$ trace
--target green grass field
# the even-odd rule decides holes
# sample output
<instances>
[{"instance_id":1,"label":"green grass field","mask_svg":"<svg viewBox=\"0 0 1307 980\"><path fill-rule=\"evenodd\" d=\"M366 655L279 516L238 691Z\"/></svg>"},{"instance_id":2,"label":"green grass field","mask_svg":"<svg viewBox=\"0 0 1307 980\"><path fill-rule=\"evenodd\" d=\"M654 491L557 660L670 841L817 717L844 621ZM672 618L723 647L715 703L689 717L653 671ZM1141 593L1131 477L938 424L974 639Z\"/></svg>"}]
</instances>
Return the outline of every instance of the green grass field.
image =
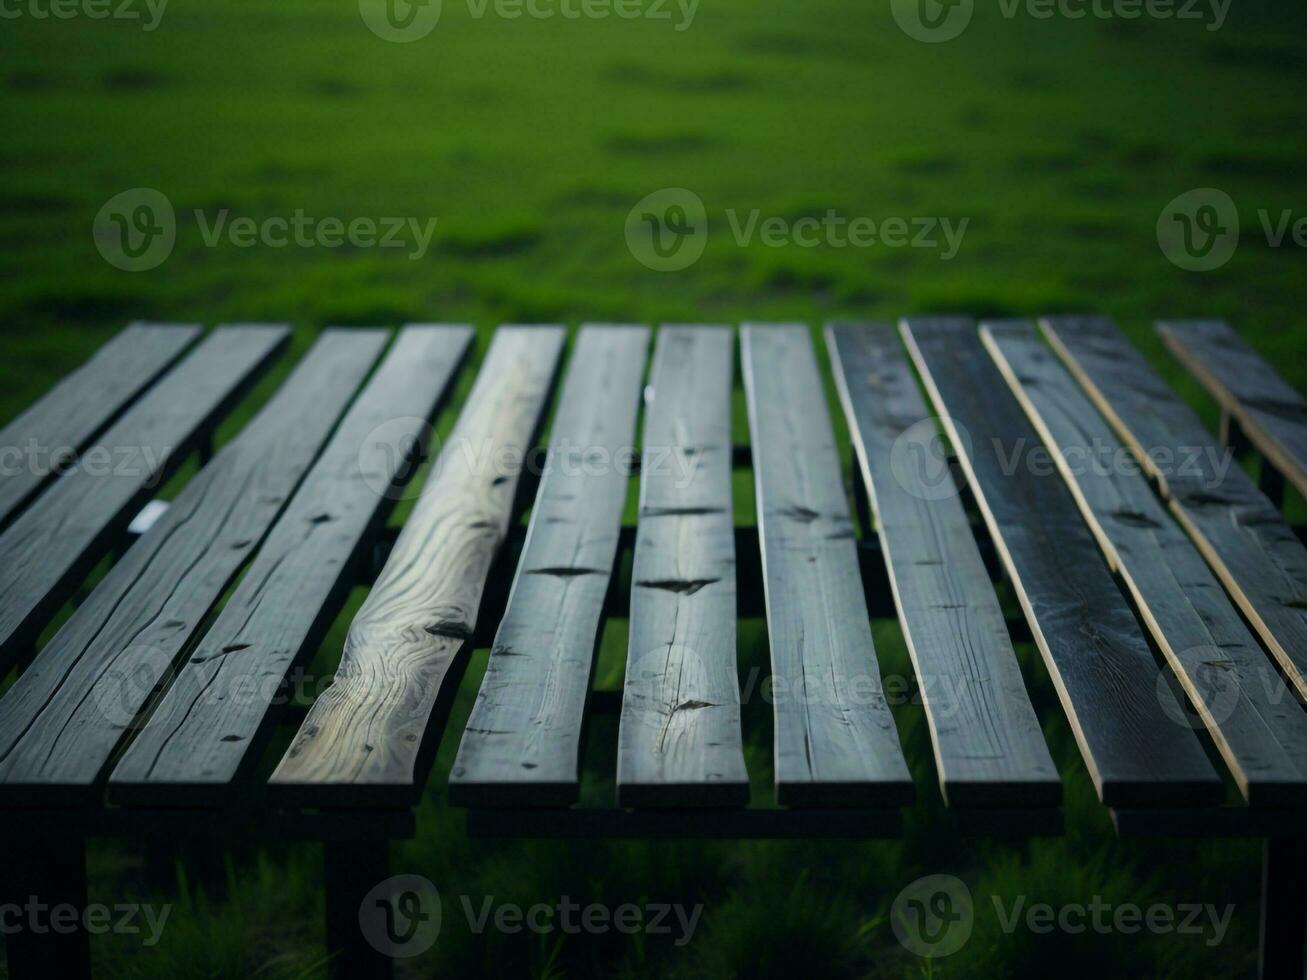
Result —
<instances>
[{"instance_id":1,"label":"green grass field","mask_svg":"<svg viewBox=\"0 0 1307 980\"><path fill-rule=\"evenodd\" d=\"M385 43L367 30L353 0L174 0L152 32L133 21L20 17L0 23L0 337L0 421L22 409L130 319L294 322L298 354L323 325L448 321L478 324L481 350L497 322L804 320L887 318L926 311L1015 316L1093 310L1113 315L1173 383L1214 419L1214 412L1152 336L1155 317L1225 316L1304 389L1303 249L1266 243L1257 212L1301 208L1307 12L1299 3L1235 4L1220 31L1196 22L1005 17L997 0L981 0L969 29L948 44L922 44L898 30L887 3L703 0L686 30L671 20L504 19L449 0L431 36L410 44ZM895 710L921 801L905 818L905 840L893 843L515 844L472 841L441 801L453 745L444 746L414 840L394 849L394 869L428 876L445 896L443 933L429 954L401 966L401 976L986 977L1106 974L1159 977L1251 976L1255 966L1259 848L1254 843L1130 845L1113 838L1036 650L1020 649L1026 678L1066 785L1067 836L1016 845L957 838L944 824L921 707ZM175 889L150 885L138 850L97 841L92 852L92 900L175 902L160 945L146 950L132 935L95 940L101 977L316 977L322 972L321 877L313 847L232 851L225 888L200 890L182 869ZM461 895L504 902L678 902L705 906L691 943L655 936L473 933L462 916ZM1008 905L1019 894L1034 902L1235 903L1229 931L1218 945L1201 936L1003 932L991 895ZM431 251L415 261L405 249L206 245L193 211L214 217L438 218ZM726 214L947 219L968 224L956 257L921 248L737 245ZM896 942L887 913L896 893L915 878L940 871L965 879L978 909L970 943L949 958L922 960ZM1160 251L1154 229L1167 202L1195 187L1219 187L1236 201L1244 234L1232 261L1211 273L1183 272ZM667 186L692 189L708 210L708 245L700 261L679 272L655 273L634 260L623 234L629 210L644 196ZM114 268L97 251L91 224L109 197L137 186L163 191L178 214L176 249L160 267L134 274ZM771 780L766 704L745 707L755 796L764 799ZM587 763L598 796L611 786L611 729L597 723ZM897 624L876 623L883 672L911 673ZM600 683L620 685L624 636L619 623L605 636ZM767 661L763 624L741 628L741 674ZM451 725L464 720L485 657L475 657ZM331 669L349 617L345 611L313 668ZM737 495L739 521L752 521L752 496L742 480Z\"/></svg>"}]
</instances>

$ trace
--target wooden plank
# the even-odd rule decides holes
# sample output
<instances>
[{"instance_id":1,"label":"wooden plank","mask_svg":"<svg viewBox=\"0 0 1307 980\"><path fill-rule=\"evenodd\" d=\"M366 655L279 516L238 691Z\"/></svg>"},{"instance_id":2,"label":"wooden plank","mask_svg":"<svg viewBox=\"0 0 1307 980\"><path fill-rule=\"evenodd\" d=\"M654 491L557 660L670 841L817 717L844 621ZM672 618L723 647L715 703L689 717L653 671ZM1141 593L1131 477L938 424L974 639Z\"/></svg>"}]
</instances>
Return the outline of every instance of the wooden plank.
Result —
<instances>
[{"instance_id":1,"label":"wooden plank","mask_svg":"<svg viewBox=\"0 0 1307 980\"><path fill-rule=\"evenodd\" d=\"M741 353L750 426L771 660L775 718L774 743L776 798L781 805L841 807L910 805L914 789L882 685L858 563L857 545L819 370L807 326L746 324L741 333Z\"/></svg>"},{"instance_id":2,"label":"wooden plank","mask_svg":"<svg viewBox=\"0 0 1307 980\"><path fill-rule=\"evenodd\" d=\"M743 756L736 654L736 597L731 482L730 396L733 371L732 329L718 326L664 326L659 330L651 379L652 399L646 410L641 469L639 526L634 557L628 654L619 735L617 786L620 806L730 806L748 802L749 786Z\"/></svg>"},{"instance_id":3,"label":"wooden plank","mask_svg":"<svg viewBox=\"0 0 1307 980\"><path fill-rule=\"evenodd\" d=\"M576 807L567 809L474 809L467 812L466 830L469 838L526 840L537 839L598 841L603 840L853 840L896 839L902 837L902 812L894 808L859 809L769 808L671 810Z\"/></svg>"},{"instance_id":4,"label":"wooden plank","mask_svg":"<svg viewBox=\"0 0 1307 980\"><path fill-rule=\"evenodd\" d=\"M631 468L624 456L632 448L649 338L646 327L590 325L580 330L552 430L549 454L506 612L494 641L482 685L464 733L450 779L450 802L468 806L567 806L578 800L581 738L603 608L614 565Z\"/></svg>"},{"instance_id":5,"label":"wooden plank","mask_svg":"<svg viewBox=\"0 0 1307 980\"><path fill-rule=\"evenodd\" d=\"M113 541L152 492L176 467L203 432L216 425L287 342L290 330L281 326L232 326L218 329L98 438L111 460L106 467L77 466L55 482L0 535L0 666L33 643L39 631Z\"/></svg>"},{"instance_id":6,"label":"wooden plank","mask_svg":"<svg viewBox=\"0 0 1307 980\"><path fill-rule=\"evenodd\" d=\"M1120 465L1120 448L1107 423L1027 322L982 326L982 338L1046 444L1113 568L1120 574L1155 639L1204 722L1250 806L1294 805L1307 800L1307 716L1252 636L1200 554L1160 502L1137 467Z\"/></svg>"},{"instance_id":7,"label":"wooden plank","mask_svg":"<svg viewBox=\"0 0 1307 980\"><path fill-rule=\"evenodd\" d=\"M1183 715L1168 686L1158 689L1159 670L1143 632L1062 478L1039 458L1045 447L984 349L971 319L913 318L903 328L904 336L949 436L1006 573L1019 600L1100 799L1109 805L1148 807L1217 803L1224 789L1194 732L1174 722Z\"/></svg>"},{"instance_id":8,"label":"wooden plank","mask_svg":"<svg viewBox=\"0 0 1307 980\"><path fill-rule=\"evenodd\" d=\"M1307 550L1272 503L1237 464L1230 449L1220 447L1203 426L1196 413L1164 383L1109 319L1098 317L1058 317L1041 321L1050 343L1125 444L1158 483L1174 515L1194 541L1302 698L1307 699Z\"/></svg>"},{"instance_id":9,"label":"wooden plank","mask_svg":"<svg viewBox=\"0 0 1307 980\"><path fill-rule=\"evenodd\" d=\"M9 803L71 803L85 800L152 693L169 679L173 666L216 602L267 533L386 341L384 331L326 331L260 413L185 487L158 523L137 541L40 653L0 703L0 800Z\"/></svg>"},{"instance_id":10,"label":"wooden plank","mask_svg":"<svg viewBox=\"0 0 1307 980\"><path fill-rule=\"evenodd\" d=\"M497 330L467 403L381 573L351 626L333 685L318 698L271 779L269 789L284 801L313 806L409 805L418 798L472 637L487 575L507 532L520 472L550 390L565 333L560 326L505 326Z\"/></svg>"},{"instance_id":11,"label":"wooden plank","mask_svg":"<svg viewBox=\"0 0 1307 980\"><path fill-rule=\"evenodd\" d=\"M1307 401L1290 385L1224 321L1159 321L1157 329L1170 349L1208 390L1226 412L1234 417L1253 444L1303 495L1307 496Z\"/></svg>"},{"instance_id":12,"label":"wooden plank","mask_svg":"<svg viewBox=\"0 0 1307 980\"><path fill-rule=\"evenodd\" d=\"M50 391L0 430L0 526L27 504L47 482L72 465L77 455L88 447L95 436L162 373L171 367L202 331L199 326L134 323L121 331L81 366L58 382Z\"/></svg>"},{"instance_id":13,"label":"wooden plank","mask_svg":"<svg viewBox=\"0 0 1307 980\"><path fill-rule=\"evenodd\" d=\"M923 694L941 790L950 806L1056 807L1061 801L1061 784L1024 684L1001 608L947 467L932 471L918 462L938 442L935 425L915 382L896 332L889 324L849 324L827 329L837 382L873 512L903 632Z\"/></svg>"},{"instance_id":14,"label":"wooden plank","mask_svg":"<svg viewBox=\"0 0 1307 980\"><path fill-rule=\"evenodd\" d=\"M244 777L265 743L275 700L286 696L284 682L291 670L317 649L353 585L356 562L374 539L429 435L429 425L468 349L474 331L468 326L407 326L346 415L263 544L244 577L200 643L193 649L163 700L115 768L109 784L114 800L135 805L207 805L220 803Z\"/></svg>"}]
</instances>

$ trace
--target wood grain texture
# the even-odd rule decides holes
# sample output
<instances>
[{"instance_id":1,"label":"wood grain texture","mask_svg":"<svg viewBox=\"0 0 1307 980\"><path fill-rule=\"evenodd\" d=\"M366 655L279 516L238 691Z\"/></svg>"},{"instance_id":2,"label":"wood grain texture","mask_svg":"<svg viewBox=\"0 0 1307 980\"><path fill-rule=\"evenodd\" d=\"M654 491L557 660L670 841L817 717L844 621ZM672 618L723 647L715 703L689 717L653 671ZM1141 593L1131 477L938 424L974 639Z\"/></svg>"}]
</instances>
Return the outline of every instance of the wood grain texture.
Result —
<instances>
[{"instance_id":1,"label":"wood grain texture","mask_svg":"<svg viewBox=\"0 0 1307 980\"><path fill-rule=\"evenodd\" d=\"M326 331L260 413L182 491L158 523L140 538L39 654L0 703L0 801L71 803L88 796L115 750L156 688L167 681L178 657L279 514L386 341L384 331Z\"/></svg>"},{"instance_id":2,"label":"wood grain texture","mask_svg":"<svg viewBox=\"0 0 1307 980\"><path fill-rule=\"evenodd\" d=\"M1100 317L1060 317L1041 320L1051 345L1146 471L1156 479L1172 510L1302 697L1307 700L1307 550L1276 508L1225 449L1206 431L1196 413L1165 384L1110 320Z\"/></svg>"},{"instance_id":3,"label":"wood grain texture","mask_svg":"<svg viewBox=\"0 0 1307 980\"><path fill-rule=\"evenodd\" d=\"M1290 385L1224 321L1206 320L1180 321L1159 321L1157 328L1167 345L1226 411L1235 417L1251 441L1302 494L1307 496L1307 401Z\"/></svg>"},{"instance_id":4,"label":"wood grain texture","mask_svg":"<svg viewBox=\"0 0 1307 980\"><path fill-rule=\"evenodd\" d=\"M175 469L202 433L216 425L288 340L289 329L279 326L232 326L217 329L98 438L98 444L105 448L110 461L104 467L79 465L57 480L0 535L0 665L34 640L39 631L157 487Z\"/></svg>"},{"instance_id":5,"label":"wood grain texture","mask_svg":"<svg viewBox=\"0 0 1307 980\"><path fill-rule=\"evenodd\" d=\"M486 577L507 532L520 472L549 393L564 337L563 328L548 326L507 326L498 328L467 401L386 564L351 626L333 685L319 696L271 779L268 789L284 800L310 806L409 805L417 799L474 631Z\"/></svg>"},{"instance_id":6,"label":"wood grain texture","mask_svg":"<svg viewBox=\"0 0 1307 980\"><path fill-rule=\"evenodd\" d=\"M733 334L729 327L664 325L658 333L644 428L638 532L634 558L629 644L619 735L617 783L620 806L723 806L746 804L750 790L743 757L736 652L736 595L731 469L730 397L733 372Z\"/></svg>"},{"instance_id":7,"label":"wood grain texture","mask_svg":"<svg viewBox=\"0 0 1307 980\"><path fill-rule=\"evenodd\" d=\"M1137 468L1121 465L1111 428L1028 322L985 324L981 337L1047 445L1113 568L1121 575L1151 632L1202 719L1249 805L1294 805L1307 800L1307 716L1259 646L1196 548L1168 513Z\"/></svg>"},{"instance_id":8,"label":"wood grain texture","mask_svg":"<svg viewBox=\"0 0 1307 980\"><path fill-rule=\"evenodd\" d=\"M581 738L604 602L612 575L631 468L626 456L632 450L649 340L648 328L632 326L585 326L579 333L551 434L549 454L505 616L495 638L480 691L462 738L450 781L450 801L458 806L568 806L578 799Z\"/></svg>"},{"instance_id":9,"label":"wood grain texture","mask_svg":"<svg viewBox=\"0 0 1307 980\"><path fill-rule=\"evenodd\" d=\"M913 786L882 685L858 563L857 546L819 369L806 325L746 324L741 332L741 351L750 428L774 695L774 764L777 803L795 806L898 806L912 803Z\"/></svg>"},{"instance_id":10,"label":"wood grain texture","mask_svg":"<svg viewBox=\"0 0 1307 980\"><path fill-rule=\"evenodd\" d=\"M950 806L1054 807L1061 801L1061 784L1024 684L1001 608L950 475L943 466L934 474L921 460L937 442L936 427L916 384L896 331L887 324L849 324L827 331L839 389L876 523L900 621L924 699L941 790Z\"/></svg>"},{"instance_id":11,"label":"wood grain texture","mask_svg":"<svg viewBox=\"0 0 1307 980\"><path fill-rule=\"evenodd\" d=\"M109 784L115 800L128 804L199 805L220 803L242 781L263 747L275 701L289 697L283 683L292 669L316 650L353 584L357 559L374 539L429 435L429 425L471 343L473 329L465 326L412 326L405 328L316 461L213 624L182 665L171 688L114 770Z\"/></svg>"},{"instance_id":12,"label":"wood grain texture","mask_svg":"<svg viewBox=\"0 0 1307 980\"><path fill-rule=\"evenodd\" d=\"M1143 632L1061 476L1042 457L1044 445L985 350L971 319L913 319L903 327L904 336L943 422L1058 695L1100 799L1110 805L1149 807L1217 803L1223 787L1193 731L1173 720L1184 717L1169 687L1158 688L1159 670Z\"/></svg>"},{"instance_id":13,"label":"wood grain texture","mask_svg":"<svg viewBox=\"0 0 1307 980\"><path fill-rule=\"evenodd\" d=\"M170 367L199 335L202 328L192 325L163 325L135 323L122 330L76 370L64 377L48 393L0 429L0 525L7 521L55 475L68 465L135 397Z\"/></svg>"}]
</instances>

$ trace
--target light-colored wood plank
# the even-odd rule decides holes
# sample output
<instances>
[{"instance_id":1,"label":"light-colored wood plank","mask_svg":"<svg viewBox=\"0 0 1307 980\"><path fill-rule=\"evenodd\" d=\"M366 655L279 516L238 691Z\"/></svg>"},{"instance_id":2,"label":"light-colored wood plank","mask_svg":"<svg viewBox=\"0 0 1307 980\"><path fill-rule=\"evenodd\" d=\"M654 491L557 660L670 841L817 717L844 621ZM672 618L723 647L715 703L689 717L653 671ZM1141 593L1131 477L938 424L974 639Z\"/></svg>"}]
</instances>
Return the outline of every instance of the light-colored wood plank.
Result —
<instances>
[{"instance_id":1,"label":"light-colored wood plank","mask_svg":"<svg viewBox=\"0 0 1307 980\"><path fill-rule=\"evenodd\" d=\"M1295 486L1301 494L1307 496L1307 401L1290 385L1224 321L1205 320L1183 321L1159 321L1157 328L1167 345L1209 391L1223 409L1236 418L1251 441Z\"/></svg>"},{"instance_id":2,"label":"light-colored wood plank","mask_svg":"<svg viewBox=\"0 0 1307 980\"><path fill-rule=\"evenodd\" d=\"M181 356L202 330L196 325L162 325L138 323L128 326L97 351L88 361L59 381L54 388L0 430L0 525L34 497L38 490L69 465L121 411Z\"/></svg>"},{"instance_id":3,"label":"light-colored wood plank","mask_svg":"<svg viewBox=\"0 0 1307 980\"><path fill-rule=\"evenodd\" d=\"M1120 447L1108 424L1028 322L984 324L981 337L1046 444L1114 569L1122 576L1152 634L1195 707L1250 805L1294 805L1307 800L1307 716L1245 625L1201 555L1155 495L1138 468L1120 465Z\"/></svg>"},{"instance_id":4,"label":"light-colored wood plank","mask_svg":"<svg viewBox=\"0 0 1307 980\"><path fill-rule=\"evenodd\" d=\"M473 329L465 326L412 326L405 328L335 431L216 619L177 672L175 682L114 769L109 785L115 801L136 805L216 805L226 800L259 756L275 702L289 700L284 682L292 669L315 651L355 581L357 562L374 539L428 435L429 425L472 341ZM323 394L344 388L344 379L336 379ZM289 435L289 417L276 416ZM359 353L358 366L369 362Z\"/></svg>"},{"instance_id":5,"label":"light-colored wood plank","mask_svg":"<svg viewBox=\"0 0 1307 980\"><path fill-rule=\"evenodd\" d=\"M589 325L580 330L551 432L549 454L508 605L491 651L482 685L463 735L450 780L450 803L471 806L567 806L578 799L581 738L604 600L610 584L628 488L634 437L650 334L646 327Z\"/></svg>"},{"instance_id":6,"label":"light-colored wood plank","mask_svg":"<svg viewBox=\"0 0 1307 980\"><path fill-rule=\"evenodd\" d=\"M774 692L776 798L781 805L891 807L912 803L913 786L882 686L863 589L852 521L810 331L806 325L745 324L740 338L750 427Z\"/></svg>"},{"instance_id":7,"label":"light-colored wood plank","mask_svg":"<svg viewBox=\"0 0 1307 980\"><path fill-rule=\"evenodd\" d=\"M739 687L736 663L736 583L731 488L730 394L733 371L733 332L727 327L663 326L658 335L644 429L639 518L631 600L629 645L619 734L618 799L621 806L688 806L737 805L747 802L749 789L742 748Z\"/></svg>"},{"instance_id":8,"label":"light-colored wood plank","mask_svg":"<svg viewBox=\"0 0 1307 980\"><path fill-rule=\"evenodd\" d=\"M1172 391L1110 321L1101 317L1056 317L1041 321L1050 343L1119 436L1161 488L1175 517L1194 541L1297 690L1299 697L1307 700L1307 550L1273 504L1238 465L1229 447L1223 447L1206 431L1196 413Z\"/></svg>"},{"instance_id":9,"label":"light-colored wood plank","mask_svg":"<svg viewBox=\"0 0 1307 980\"><path fill-rule=\"evenodd\" d=\"M0 666L35 639L40 630L158 486L175 469L204 432L214 427L287 343L290 330L281 326L232 326L217 329L98 438L108 457L106 465L78 465L58 479L0 534Z\"/></svg>"},{"instance_id":10,"label":"light-colored wood plank","mask_svg":"<svg viewBox=\"0 0 1307 980\"><path fill-rule=\"evenodd\" d=\"M1065 712L1098 795L1108 805L1148 807L1217 803L1224 789L1195 734L1173 720L1184 716L1168 687L1158 688L1159 670L1145 636L1061 476L1040 458L1044 445L982 345L973 320L911 319L902 330L943 422Z\"/></svg>"},{"instance_id":11,"label":"light-colored wood plank","mask_svg":"<svg viewBox=\"0 0 1307 980\"><path fill-rule=\"evenodd\" d=\"M499 327L467 401L386 564L351 626L333 685L319 696L271 779L269 788L283 800L318 806L409 805L417 799L472 637L487 575L506 535L520 473L547 399L564 338L564 329L552 326Z\"/></svg>"}]
</instances>

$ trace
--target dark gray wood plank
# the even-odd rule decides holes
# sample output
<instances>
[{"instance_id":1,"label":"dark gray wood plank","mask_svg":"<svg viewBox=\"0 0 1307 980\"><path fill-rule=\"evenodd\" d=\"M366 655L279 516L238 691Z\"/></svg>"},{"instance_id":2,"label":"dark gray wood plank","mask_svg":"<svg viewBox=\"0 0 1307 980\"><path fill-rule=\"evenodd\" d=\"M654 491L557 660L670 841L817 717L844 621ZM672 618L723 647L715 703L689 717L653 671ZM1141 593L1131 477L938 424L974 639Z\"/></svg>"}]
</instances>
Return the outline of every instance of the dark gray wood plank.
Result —
<instances>
[{"instance_id":1,"label":"dark gray wood plank","mask_svg":"<svg viewBox=\"0 0 1307 980\"><path fill-rule=\"evenodd\" d=\"M1302 697L1307 700L1307 550L1278 510L1234 460L1232 450L1221 446L1205 429L1196 413L1164 383L1109 319L1099 317L1057 317L1041 321L1052 347L1167 497L1172 510Z\"/></svg>"},{"instance_id":2,"label":"dark gray wood plank","mask_svg":"<svg viewBox=\"0 0 1307 980\"><path fill-rule=\"evenodd\" d=\"M617 777L619 806L739 806L748 801L749 787L743 756L736 654L736 594L731 473L730 397L733 372L733 332L726 326L663 326L658 334L643 436L639 521L634 559L628 655L619 736Z\"/></svg>"},{"instance_id":3,"label":"dark gray wood plank","mask_svg":"<svg viewBox=\"0 0 1307 980\"><path fill-rule=\"evenodd\" d=\"M452 770L449 791L452 804L472 806L567 806L578 800L581 738L603 606L610 583L627 493L634 435L649 338L646 327L590 325L579 331L558 410L552 424L549 453L506 613L495 638L483 681Z\"/></svg>"},{"instance_id":4,"label":"dark gray wood plank","mask_svg":"<svg viewBox=\"0 0 1307 980\"><path fill-rule=\"evenodd\" d=\"M904 336L949 436L1062 705L1100 799L1108 804L1145 807L1214 803L1222 797L1222 785L1193 731L1174 720L1185 717L1167 685L1159 688L1159 670L1145 636L1066 485L1041 455L1045 447L984 348L972 320L913 318L903 328Z\"/></svg>"},{"instance_id":5,"label":"dark gray wood plank","mask_svg":"<svg viewBox=\"0 0 1307 980\"><path fill-rule=\"evenodd\" d=\"M520 472L549 394L565 333L555 326L506 326L498 329L454 430L444 444L426 484L381 573L351 626L333 685L319 696L271 779L269 790L282 800L312 806L409 805L417 799L475 628L487 575L507 532Z\"/></svg>"},{"instance_id":6,"label":"dark gray wood plank","mask_svg":"<svg viewBox=\"0 0 1307 980\"><path fill-rule=\"evenodd\" d=\"M42 650L0 703L0 800L13 803L81 801L95 787L111 756L156 688L166 683L179 656L283 508L386 341L383 331L326 331L260 413L181 492L158 523L142 536Z\"/></svg>"},{"instance_id":7,"label":"dark gray wood plank","mask_svg":"<svg viewBox=\"0 0 1307 980\"><path fill-rule=\"evenodd\" d=\"M1138 468L1120 464L1122 449L1105 420L1028 322L984 324L981 337L1055 459L1103 550L1135 600L1143 618L1210 733L1250 806L1299 805L1307 798L1307 715L1258 645L1199 552L1163 506Z\"/></svg>"},{"instance_id":8,"label":"dark gray wood plank","mask_svg":"<svg viewBox=\"0 0 1307 980\"><path fill-rule=\"evenodd\" d=\"M33 643L38 633L157 486L177 467L202 433L216 425L289 340L286 326L248 326L219 327L98 438L111 458L108 468L79 466L59 478L0 535L0 665Z\"/></svg>"},{"instance_id":9,"label":"dark gray wood plank","mask_svg":"<svg viewBox=\"0 0 1307 980\"><path fill-rule=\"evenodd\" d=\"M81 366L58 382L48 393L0 430L0 526L32 499L42 486L73 463L78 453L88 448L93 438L162 373L171 367L202 331L199 326L134 323L121 331Z\"/></svg>"},{"instance_id":10,"label":"dark gray wood plank","mask_svg":"<svg viewBox=\"0 0 1307 980\"><path fill-rule=\"evenodd\" d=\"M934 422L917 387L896 331L887 324L848 324L827 330L840 393L875 519L899 618L924 697L941 791L951 806L1055 807L1061 801L1061 784L1024 684L1000 606L951 477L944 467L934 472L919 463L939 441Z\"/></svg>"},{"instance_id":11,"label":"dark gray wood plank","mask_svg":"<svg viewBox=\"0 0 1307 980\"><path fill-rule=\"evenodd\" d=\"M898 806L912 803L913 786L882 685L858 563L857 546L821 378L807 325L745 324L741 334L741 353L750 427L774 694L776 799L782 806Z\"/></svg>"},{"instance_id":12,"label":"dark gray wood plank","mask_svg":"<svg viewBox=\"0 0 1307 980\"><path fill-rule=\"evenodd\" d=\"M275 699L288 697L283 683L292 669L317 649L354 583L356 562L376 536L429 434L429 426L471 342L474 330L466 326L411 326L404 329L315 462L214 623L177 672L176 680L113 772L109 785L115 801L137 805L209 805L221 802L245 776L265 743Z\"/></svg>"},{"instance_id":13,"label":"dark gray wood plank","mask_svg":"<svg viewBox=\"0 0 1307 980\"><path fill-rule=\"evenodd\" d=\"M1226 411L1236 418L1251 441L1302 494L1307 496L1307 401L1290 385L1224 321L1159 321L1157 328L1167 345Z\"/></svg>"}]
</instances>

